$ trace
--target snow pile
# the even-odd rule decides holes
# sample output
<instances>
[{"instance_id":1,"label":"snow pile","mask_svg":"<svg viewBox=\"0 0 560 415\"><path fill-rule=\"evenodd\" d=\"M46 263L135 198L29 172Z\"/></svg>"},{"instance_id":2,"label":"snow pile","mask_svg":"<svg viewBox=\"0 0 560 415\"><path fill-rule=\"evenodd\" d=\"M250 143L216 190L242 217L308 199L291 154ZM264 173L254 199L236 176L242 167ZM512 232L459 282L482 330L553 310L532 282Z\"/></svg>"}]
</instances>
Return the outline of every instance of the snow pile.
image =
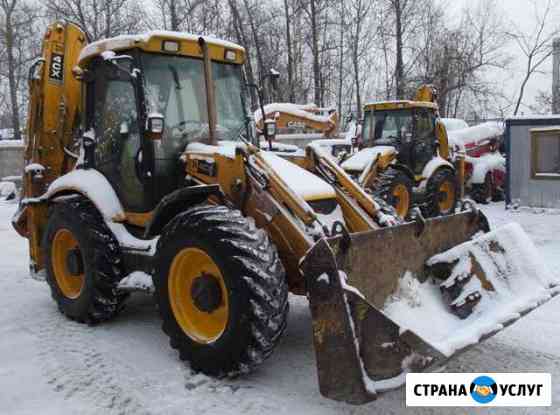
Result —
<instances>
[{"instance_id":1,"label":"snow pile","mask_svg":"<svg viewBox=\"0 0 560 415\"><path fill-rule=\"evenodd\" d=\"M376 146L372 147L363 149L356 153L347 160L341 165L344 170L351 171L361 171L366 168L369 163L379 155L385 153L392 152L396 151L395 147L391 146Z\"/></svg>"},{"instance_id":2,"label":"snow pile","mask_svg":"<svg viewBox=\"0 0 560 415\"><path fill-rule=\"evenodd\" d=\"M459 130L469 128L468 124L464 120L455 118L441 118L441 120L445 127L447 131L447 132L455 130Z\"/></svg>"},{"instance_id":3,"label":"snow pile","mask_svg":"<svg viewBox=\"0 0 560 415\"><path fill-rule=\"evenodd\" d=\"M282 158L271 152L261 152L262 157L271 167L278 176L297 194L304 199L308 200L332 198L336 197L335 191L330 185L313 174Z\"/></svg>"},{"instance_id":4,"label":"snow pile","mask_svg":"<svg viewBox=\"0 0 560 415\"><path fill-rule=\"evenodd\" d=\"M26 146L23 140L13 140L9 139L11 140L0 140L0 147L3 148L18 148Z\"/></svg>"},{"instance_id":5,"label":"snow pile","mask_svg":"<svg viewBox=\"0 0 560 415\"><path fill-rule=\"evenodd\" d=\"M517 319L525 312L529 311L549 299L556 289L550 288L559 282L544 264L535 246L519 225L512 223L433 257L428 261L428 265L439 263L456 263L450 279L444 282L444 286L452 285L455 278L461 278L470 273L472 268L481 267L485 277L479 278L474 274L462 289L463 294L455 301L460 303L466 295L477 291L482 294L482 298L468 318L462 320L450 312L448 307L443 301L439 286L430 281L418 284L410 273L406 273L399 282L400 287L385 305L384 312L405 330L410 329L448 357L462 348L475 344L485 335L502 329L504 325Z\"/></svg>"},{"instance_id":6,"label":"snow pile","mask_svg":"<svg viewBox=\"0 0 560 415\"><path fill-rule=\"evenodd\" d=\"M272 103L264 106L264 110L266 115L272 114L280 112L322 123L326 123L330 122L330 117L327 115L319 115L311 112L308 110L314 110L318 107L314 104L310 104L302 105L290 103ZM259 109L254 112L255 123L258 124L262 119L262 111Z\"/></svg>"},{"instance_id":7,"label":"snow pile","mask_svg":"<svg viewBox=\"0 0 560 415\"><path fill-rule=\"evenodd\" d=\"M465 146L477 145L487 140L503 135L504 131L503 123L499 122L488 122L475 126L457 130L451 130L447 132L449 141L452 146L456 146L463 150Z\"/></svg>"},{"instance_id":8,"label":"snow pile","mask_svg":"<svg viewBox=\"0 0 560 415\"><path fill-rule=\"evenodd\" d=\"M504 156L498 152L484 154L479 157L475 157L465 156L465 162L470 163L474 166L473 171L471 179L470 178L471 183L484 183L486 173L496 170L500 171L505 173L506 169L506 160Z\"/></svg>"},{"instance_id":9,"label":"snow pile","mask_svg":"<svg viewBox=\"0 0 560 415\"><path fill-rule=\"evenodd\" d=\"M14 182L8 181L0 181L0 200L15 200L17 195L17 187Z\"/></svg>"},{"instance_id":10,"label":"snow pile","mask_svg":"<svg viewBox=\"0 0 560 415\"><path fill-rule=\"evenodd\" d=\"M131 273L125 277L119 282L118 289L125 291L144 291L148 293L153 293L155 290L153 283L152 276L140 271L136 271Z\"/></svg>"}]
</instances>

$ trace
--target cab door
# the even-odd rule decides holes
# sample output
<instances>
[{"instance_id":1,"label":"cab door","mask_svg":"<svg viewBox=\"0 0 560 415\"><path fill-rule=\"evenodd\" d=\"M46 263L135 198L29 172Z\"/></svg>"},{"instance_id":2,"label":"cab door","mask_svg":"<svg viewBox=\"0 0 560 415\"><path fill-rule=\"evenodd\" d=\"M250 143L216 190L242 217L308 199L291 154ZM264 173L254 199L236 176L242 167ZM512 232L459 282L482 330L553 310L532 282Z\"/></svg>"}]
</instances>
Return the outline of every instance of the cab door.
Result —
<instances>
[{"instance_id":1,"label":"cab door","mask_svg":"<svg viewBox=\"0 0 560 415\"><path fill-rule=\"evenodd\" d=\"M415 174L419 175L423 172L425 165L435 156L435 144L436 140L435 129L435 118L432 112L426 108L416 109L414 131L414 140L412 148L411 161L411 166Z\"/></svg>"},{"instance_id":2,"label":"cab door","mask_svg":"<svg viewBox=\"0 0 560 415\"><path fill-rule=\"evenodd\" d=\"M115 190L125 210L135 212L145 212L151 210L152 204L146 183L141 179L141 171L140 166L142 154L141 130L139 124L134 86L131 82L112 68L110 64L101 64L100 72L102 76L98 76L95 81L94 92L95 99L94 104L94 128L97 141L95 151L95 168L104 174Z\"/></svg>"}]
</instances>

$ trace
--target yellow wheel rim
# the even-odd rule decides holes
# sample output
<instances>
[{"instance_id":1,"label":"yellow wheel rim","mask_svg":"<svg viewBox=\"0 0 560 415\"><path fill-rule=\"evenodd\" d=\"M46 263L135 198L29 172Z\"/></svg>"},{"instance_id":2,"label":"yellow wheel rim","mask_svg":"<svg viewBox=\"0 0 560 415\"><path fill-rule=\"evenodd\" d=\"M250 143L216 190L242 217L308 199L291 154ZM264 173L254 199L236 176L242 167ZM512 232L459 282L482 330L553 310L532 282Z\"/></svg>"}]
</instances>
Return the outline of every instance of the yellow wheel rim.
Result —
<instances>
[{"instance_id":1,"label":"yellow wheel rim","mask_svg":"<svg viewBox=\"0 0 560 415\"><path fill-rule=\"evenodd\" d=\"M190 247L182 250L176 255L171 264L168 287L168 292L172 311L177 322L186 335L198 343L207 344L215 341L221 336L227 325L229 314L227 291L222 273L212 258L201 249ZM204 311L199 308L193 295L193 285L200 276L211 277L218 283L220 294L219 304L211 311Z\"/></svg>"},{"instance_id":2,"label":"yellow wheel rim","mask_svg":"<svg viewBox=\"0 0 560 415\"><path fill-rule=\"evenodd\" d=\"M441 213L449 213L454 206L455 194L455 188L451 182L445 180L440 186L439 190L441 197L439 203L439 208Z\"/></svg>"},{"instance_id":3,"label":"yellow wheel rim","mask_svg":"<svg viewBox=\"0 0 560 415\"><path fill-rule=\"evenodd\" d=\"M67 229L62 228L57 231L53 239L51 251L51 257L53 270L56 282L60 290L64 296L70 299L76 299L81 293L85 283L84 273L77 275L72 274L69 270L67 264L67 259L71 251L75 250L79 245L72 232Z\"/></svg>"},{"instance_id":4,"label":"yellow wheel rim","mask_svg":"<svg viewBox=\"0 0 560 415\"><path fill-rule=\"evenodd\" d=\"M410 203L410 195L408 190L406 186L402 184L397 184L394 188L392 194L395 200L394 207L396 211L398 216L402 218L405 218L408 212L409 207Z\"/></svg>"}]
</instances>

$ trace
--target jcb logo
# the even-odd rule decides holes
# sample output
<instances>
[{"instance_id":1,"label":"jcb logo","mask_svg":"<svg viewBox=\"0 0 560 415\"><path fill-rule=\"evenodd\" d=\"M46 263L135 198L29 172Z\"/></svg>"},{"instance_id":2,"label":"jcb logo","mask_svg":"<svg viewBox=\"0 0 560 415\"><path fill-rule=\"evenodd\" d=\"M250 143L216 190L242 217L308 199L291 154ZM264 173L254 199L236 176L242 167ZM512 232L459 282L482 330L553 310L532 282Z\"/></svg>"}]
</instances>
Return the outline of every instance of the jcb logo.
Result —
<instances>
[{"instance_id":1,"label":"jcb logo","mask_svg":"<svg viewBox=\"0 0 560 415\"><path fill-rule=\"evenodd\" d=\"M62 82L63 80L64 60L64 56L60 54L55 54L53 53L50 65L49 74L49 78L54 81L58 82Z\"/></svg>"}]
</instances>

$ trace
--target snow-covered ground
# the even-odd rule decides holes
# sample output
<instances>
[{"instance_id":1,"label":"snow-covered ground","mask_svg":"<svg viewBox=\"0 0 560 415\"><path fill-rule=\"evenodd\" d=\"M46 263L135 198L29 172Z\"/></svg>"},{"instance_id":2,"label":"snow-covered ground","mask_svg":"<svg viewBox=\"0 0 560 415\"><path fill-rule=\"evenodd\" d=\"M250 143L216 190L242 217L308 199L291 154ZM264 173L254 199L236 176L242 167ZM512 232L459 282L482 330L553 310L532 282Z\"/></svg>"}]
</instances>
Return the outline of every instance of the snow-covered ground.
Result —
<instances>
[{"instance_id":1,"label":"snow-covered ground","mask_svg":"<svg viewBox=\"0 0 560 415\"><path fill-rule=\"evenodd\" d=\"M465 414L465 408L405 408L404 389L383 394L375 403L357 407L335 402L322 398L318 391L310 326L310 316L305 299L292 297L288 330L276 352L256 373L239 380L218 380L191 374L188 365L180 361L160 330L160 321L150 296L143 294L134 295L123 313L113 322L91 327L69 321L59 314L51 298L46 284L30 279L27 270L27 244L12 230L9 220L16 205L0 205L0 410L2 414L220 414L226 413L263 414L275 413L304 414ZM524 414L559 414L560 408L560 300L556 298L496 336L455 359L446 369L452 372L522 372L535 371L552 373L553 408L526 408L478 409L475 413ZM529 233L553 271L560 275L560 214L539 214L528 211L507 213L501 204L483 208L494 226L515 220Z\"/></svg>"}]
</instances>

